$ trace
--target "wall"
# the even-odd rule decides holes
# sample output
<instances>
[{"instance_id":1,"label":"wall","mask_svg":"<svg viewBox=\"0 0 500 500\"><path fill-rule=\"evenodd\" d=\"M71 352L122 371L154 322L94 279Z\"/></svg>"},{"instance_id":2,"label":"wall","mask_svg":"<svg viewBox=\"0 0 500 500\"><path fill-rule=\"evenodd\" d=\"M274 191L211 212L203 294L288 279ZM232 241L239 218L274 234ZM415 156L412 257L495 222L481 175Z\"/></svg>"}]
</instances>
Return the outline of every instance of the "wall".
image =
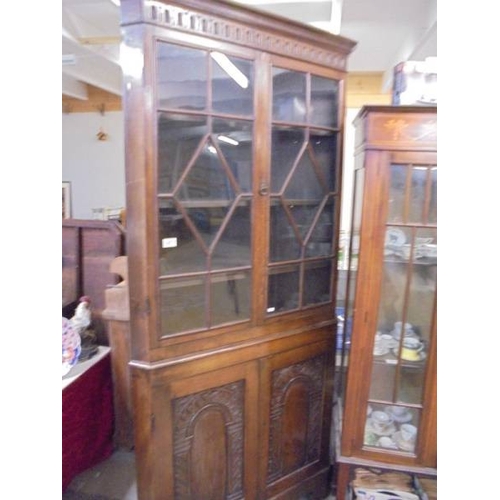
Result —
<instances>
[{"instance_id":1,"label":"wall","mask_svg":"<svg viewBox=\"0 0 500 500\"><path fill-rule=\"evenodd\" d=\"M119 208L125 206L124 130L123 111L103 112L96 111L83 113L71 112L62 114L62 181L71 181L72 217L80 219L92 219L92 208ZM97 134L101 128L109 135L107 141L101 141L97 140Z\"/></svg>"}]
</instances>

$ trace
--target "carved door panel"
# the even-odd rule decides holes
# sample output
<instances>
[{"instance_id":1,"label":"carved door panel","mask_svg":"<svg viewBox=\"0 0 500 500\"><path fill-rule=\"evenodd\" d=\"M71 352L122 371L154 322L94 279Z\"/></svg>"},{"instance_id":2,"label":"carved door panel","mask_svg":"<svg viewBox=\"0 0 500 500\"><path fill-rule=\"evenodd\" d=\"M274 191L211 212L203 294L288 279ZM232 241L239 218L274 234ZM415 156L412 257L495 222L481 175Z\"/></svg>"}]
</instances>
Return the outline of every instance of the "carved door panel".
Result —
<instances>
[{"instance_id":1,"label":"carved door panel","mask_svg":"<svg viewBox=\"0 0 500 500\"><path fill-rule=\"evenodd\" d=\"M324 478L329 465L327 439L330 422L330 370L333 365L330 358L329 342L320 342L279 354L261 361L261 427L263 439L261 445L267 456L267 460L262 460L260 466L261 490L265 492L265 498L271 498L286 490L300 484L302 495L309 494L313 498L323 498L327 495Z\"/></svg>"},{"instance_id":2,"label":"carved door panel","mask_svg":"<svg viewBox=\"0 0 500 500\"><path fill-rule=\"evenodd\" d=\"M170 498L178 500L207 499L216 500L228 499L256 498L257 396L257 372L255 363L247 363L228 368L177 380L164 385L160 382L153 392L154 419L155 423L152 437L157 443L156 450L163 450L162 457L154 457L155 478L162 478L156 485L153 498ZM162 378L170 377L167 372Z\"/></svg>"}]
</instances>

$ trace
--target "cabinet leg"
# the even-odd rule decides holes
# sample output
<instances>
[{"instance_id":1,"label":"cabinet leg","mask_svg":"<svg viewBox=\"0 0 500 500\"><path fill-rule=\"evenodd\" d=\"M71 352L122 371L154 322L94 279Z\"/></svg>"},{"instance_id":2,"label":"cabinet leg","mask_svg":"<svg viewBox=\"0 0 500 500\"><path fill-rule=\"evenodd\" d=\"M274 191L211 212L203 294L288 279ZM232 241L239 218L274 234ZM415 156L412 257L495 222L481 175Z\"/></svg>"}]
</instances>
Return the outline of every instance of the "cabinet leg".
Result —
<instances>
[{"instance_id":1,"label":"cabinet leg","mask_svg":"<svg viewBox=\"0 0 500 500\"><path fill-rule=\"evenodd\" d=\"M350 469L348 464L338 464L337 477L337 481L336 500L345 500L348 482L349 480L349 471Z\"/></svg>"}]
</instances>

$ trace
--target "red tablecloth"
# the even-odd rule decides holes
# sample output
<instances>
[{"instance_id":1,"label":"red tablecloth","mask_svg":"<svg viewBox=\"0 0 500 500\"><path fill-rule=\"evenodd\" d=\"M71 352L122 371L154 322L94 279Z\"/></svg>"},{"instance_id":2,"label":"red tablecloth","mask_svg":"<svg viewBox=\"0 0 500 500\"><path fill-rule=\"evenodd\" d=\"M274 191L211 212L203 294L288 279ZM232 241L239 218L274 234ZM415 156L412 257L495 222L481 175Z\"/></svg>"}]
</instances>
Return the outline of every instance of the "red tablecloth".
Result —
<instances>
[{"instance_id":1,"label":"red tablecloth","mask_svg":"<svg viewBox=\"0 0 500 500\"><path fill-rule=\"evenodd\" d=\"M75 476L110 456L113 450L114 415L113 406L113 393L110 354L106 355L82 374L62 391L62 486L63 492Z\"/></svg>"}]
</instances>

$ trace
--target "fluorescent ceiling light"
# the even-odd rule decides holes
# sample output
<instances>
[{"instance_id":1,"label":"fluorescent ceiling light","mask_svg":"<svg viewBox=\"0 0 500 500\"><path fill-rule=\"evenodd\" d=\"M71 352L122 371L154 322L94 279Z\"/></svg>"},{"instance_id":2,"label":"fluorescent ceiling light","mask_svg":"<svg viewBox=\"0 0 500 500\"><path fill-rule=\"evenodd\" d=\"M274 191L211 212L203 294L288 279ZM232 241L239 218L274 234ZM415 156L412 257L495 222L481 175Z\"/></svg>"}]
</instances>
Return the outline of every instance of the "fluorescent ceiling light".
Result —
<instances>
[{"instance_id":1,"label":"fluorescent ceiling light","mask_svg":"<svg viewBox=\"0 0 500 500\"><path fill-rule=\"evenodd\" d=\"M223 135L219 135L218 138L221 142L224 142L231 145L235 146L239 145L239 142L236 140L229 137Z\"/></svg>"},{"instance_id":2,"label":"fluorescent ceiling light","mask_svg":"<svg viewBox=\"0 0 500 500\"><path fill-rule=\"evenodd\" d=\"M239 85L244 89L248 88L249 83L248 79L229 59L226 55L219 52L211 52L211 56L228 75Z\"/></svg>"},{"instance_id":3,"label":"fluorescent ceiling light","mask_svg":"<svg viewBox=\"0 0 500 500\"><path fill-rule=\"evenodd\" d=\"M110 0L115 6L120 7L121 3L120 0Z\"/></svg>"}]
</instances>

